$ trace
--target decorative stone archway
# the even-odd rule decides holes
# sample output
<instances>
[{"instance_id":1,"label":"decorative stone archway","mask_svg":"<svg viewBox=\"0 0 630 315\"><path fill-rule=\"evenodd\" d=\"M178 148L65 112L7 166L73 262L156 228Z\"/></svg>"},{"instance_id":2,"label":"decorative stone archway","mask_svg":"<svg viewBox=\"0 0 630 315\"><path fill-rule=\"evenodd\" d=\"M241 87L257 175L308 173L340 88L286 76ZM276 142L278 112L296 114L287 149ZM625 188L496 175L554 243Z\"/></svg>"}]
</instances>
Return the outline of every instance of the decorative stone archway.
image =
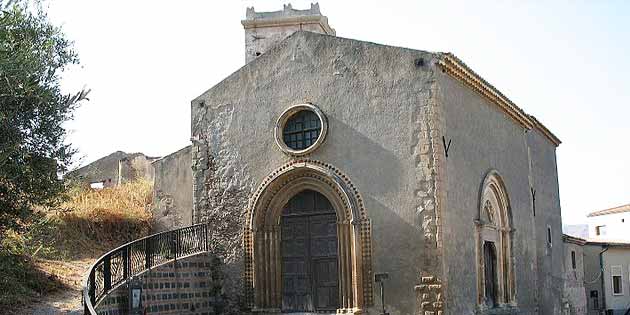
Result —
<instances>
[{"instance_id":1,"label":"decorative stone archway","mask_svg":"<svg viewBox=\"0 0 630 315\"><path fill-rule=\"evenodd\" d=\"M302 159L292 161L277 169L265 178L253 196L247 214L244 235L246 296L248 305L256 312L280 312L282 303L281 279L280 226L282 208L290 198L300 191L307 189L319 192L329 200L335 209L337 221L339 284L339 313L360 313L373 303L372 287L371 246L370 223L363 205L363 200L356 188L345 174L329 164L314 160Z\"/></svg>"},{"instance_id":2,"label":"decorative stone archway","mask_svg":"<svg viewBox=\"0 0 630 315\"><path fill-rule=\"evenodd\" d=\"M477 280L478 304L481 309L497 307L502 308L515 306L515 283L511 250L513 230L510 203L503 180L497 171L493 170L487 174L481 187L478 213L475 221L477 244ZM492 267L495 273L496 279L487 279L489 266L492 262L487 261L487 247L491 246L496 259L496 266ZM494 297L487 297L489 283L494 287L491 291L496 293ZM492 305L488 304L489 299L493 301ZM496 282L493 286L491 282Z\"/></svg>"}]
</instances>

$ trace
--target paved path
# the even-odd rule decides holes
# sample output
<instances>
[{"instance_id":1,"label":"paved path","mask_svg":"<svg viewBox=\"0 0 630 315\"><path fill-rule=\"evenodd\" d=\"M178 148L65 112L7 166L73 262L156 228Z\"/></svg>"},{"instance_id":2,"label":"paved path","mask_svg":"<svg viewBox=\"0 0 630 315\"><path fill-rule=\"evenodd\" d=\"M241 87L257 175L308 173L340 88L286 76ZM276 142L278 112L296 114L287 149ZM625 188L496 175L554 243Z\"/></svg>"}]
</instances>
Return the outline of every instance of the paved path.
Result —
<instances>
[{"instance_id":1,"label":"paved path","mask_svg":"<svg viewBox=\"0 0 630 315\"><path fill-rule=\"evenodd\" d=\"M17 311L15 314L42 315L81 315L81 290L83 278L87 270L94 259L90 258L87 259L67 262L42 260L37 262L38 267L44 270L56 270L55 274L66 287L60 289L39 298L29 305Z\"/></svg>"}]
</instances>

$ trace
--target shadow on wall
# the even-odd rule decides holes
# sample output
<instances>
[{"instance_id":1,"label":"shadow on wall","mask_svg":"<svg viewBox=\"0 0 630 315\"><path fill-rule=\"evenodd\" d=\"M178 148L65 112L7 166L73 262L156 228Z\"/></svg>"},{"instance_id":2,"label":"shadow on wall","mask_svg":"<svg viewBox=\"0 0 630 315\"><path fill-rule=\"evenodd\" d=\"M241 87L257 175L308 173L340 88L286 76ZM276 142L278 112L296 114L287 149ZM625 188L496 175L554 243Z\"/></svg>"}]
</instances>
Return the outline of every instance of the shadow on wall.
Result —
<instances>
[{"instance_id":1,"label":"shadow on wall","mask_svg":"<svg viewBox=\"0 0 630 315\"><path fill-rule=\"evenodd\" d=\"M349 175L354 183L366 183L358 188L364 196L371 195L381 195L389 193L399 193L401 189L400 180L403 174L403 170L401 162L397 156L379 144L345 123L333 117L328 117L330 128L326 141L319 150L322 151L314 154L315 159L321 155L329 158L332 164L338 167L345 173Z\"/></svg>"},{"instance_id":2,"label":"shadow on wall","mask_svg":"<svg viewBox=\"0 0 630 315\"><path fill-rule=\"evenodd\" d=\"M370 212L370 219L372 223L373 269L375 274L385 272L390 276L385 282L386 309L391 314L415 314L416 294L414 289L420 280L420 272L425 258L423 254L423 238L421 229L410 224L403 220L395 211L368 195L364 195L365 203ZM381 309L380 289L375 283L374 288L374 299L376 308ZM397 310L392 304L406 307Z\"/></svg>"}]
</instances>

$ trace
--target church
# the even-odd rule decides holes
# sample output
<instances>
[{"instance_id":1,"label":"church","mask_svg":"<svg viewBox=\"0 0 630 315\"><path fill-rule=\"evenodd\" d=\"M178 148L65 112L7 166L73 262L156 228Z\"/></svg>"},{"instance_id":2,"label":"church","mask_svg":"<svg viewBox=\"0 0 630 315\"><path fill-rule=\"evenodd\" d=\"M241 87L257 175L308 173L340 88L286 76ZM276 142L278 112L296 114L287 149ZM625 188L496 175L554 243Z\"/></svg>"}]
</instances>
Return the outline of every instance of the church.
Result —
<instances>
[{"instance_id":1,"label":"church","mask_svg":"<svg viewBox=\"0 0 630 315\"><path fill-rule=\"evenodd\" d=\"M244 21L247 64L191 101L193 222L209 222L214 249L224 257L228 284L224 292L249 312L261 314L298 313L360 313L401 315L520 314L562 314L563 251L556 153L560 140L536 118L528 114L453 54L402 48L337 37L316 3L306 10L297 10L288 5L278 12L258 12L249 7Z\"/></svg>"}]
</instances>

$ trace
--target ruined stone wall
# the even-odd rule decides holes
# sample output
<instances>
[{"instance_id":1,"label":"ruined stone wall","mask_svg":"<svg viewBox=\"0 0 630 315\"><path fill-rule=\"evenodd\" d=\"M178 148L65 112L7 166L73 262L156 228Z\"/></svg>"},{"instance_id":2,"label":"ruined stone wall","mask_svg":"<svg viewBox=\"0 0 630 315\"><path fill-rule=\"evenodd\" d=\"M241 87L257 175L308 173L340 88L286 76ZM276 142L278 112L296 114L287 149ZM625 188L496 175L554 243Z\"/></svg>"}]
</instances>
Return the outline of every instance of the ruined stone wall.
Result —
<instances>
[{"instance_id":1,"label":"ruined stone wall","mask_svg":"<svg viewBox=\"0 0 630 315\"><path fill-rule=\"evenodd\" d=\"M66 178L76 180L86 184L100 182L104 182L104 186L115 186L118 182L118 176L119 160L127 156L127 153L121 151L117 151L88 164L68 173L63 177Z\"/></svg>"},{"instance_id":2,"label":"ruined stone wall","mask_svg":"<svg viewBox=\"0 0 630 315\"><path fill-rule=\"evenodd\" d=\"M144 179L148 181L153 181L154 177L154 170L151 164L154 161L158 159L154 157L149 157L141 153L131 153L119 160L118 177L117 183L120 184L140 179Z\"/></svg>"},{"instance_id":3,"label":"ruined stone wall","mask_svg":"<svg viewBox=\"0 0 630 315\"><path fill-rule=\"evenodd\" d=\"M82 183L88 184L102 182L105 187L116 186L125 182L137 179L145 179L149 181L153 181L153 168L150 164L158 158L150 157L140 153L126 153L121 151L117 151L111 154L68 173L64 177L69 179L73 179Z\"/></svg>"},{"instance_id":4,"label":"ruined stone wall","mask_svg":"<svg viewBox=\"0 0 630 315\"><path fill-rule=\"evenodd\" d=\"M152 206L153 218L155 223L153 227L155 232L159 232L186 226L193 224L192 205L192 171L191 167L192 159L192 155L191 146L188 146L151 163L154 169L155 175L153 191L153 202Z\"/></svg>"},{"instance_id":5,"label":"ruined stone wall","mask_svg":"<svg viewBox=\"0 0 630 315\"><path fill-rule=\"evenodd\" d=\"M270 173L293 159L280 151L274 141L273 131L279 115L291 105L309 102L319 107L328 119L329 131L325 142L306 158L329 164L342 172L360 193L371 225L373 272L388 272L389 278L386 283L386 309L391 314L440 314L442 281L439 183L437 179L439 160L439 123L432 122L437 114L432 96L434 63L433 54L299 31L197 98L192 103L194 214L196 222L210 222L218 243L216 248L226 254L226 269L230 269L235 279L243 279L243 219L254 191ZM233 288L225 289L238 300L239 284L236 280ZM376 291L373 311L382 308Z\"/></svg>"},{"instance_id":6,"label":"ruined stone wall","mask_svg":"<svg viewBox=\"0 0 630 315\"><path fill-rule=\"evenodd\" d=\"M205 253L184 258L175 262L169 263L143 273L139 278L142 284L142 305L147 314L165 315L184 314L222 314L226 313L224 298L222 292L223 277L221 268L222 262L213 255ZM128 315L128 298L129 292L126 284L117 288L98 304L95 309L99 315Z\"/></svg>"}]
</instances>

